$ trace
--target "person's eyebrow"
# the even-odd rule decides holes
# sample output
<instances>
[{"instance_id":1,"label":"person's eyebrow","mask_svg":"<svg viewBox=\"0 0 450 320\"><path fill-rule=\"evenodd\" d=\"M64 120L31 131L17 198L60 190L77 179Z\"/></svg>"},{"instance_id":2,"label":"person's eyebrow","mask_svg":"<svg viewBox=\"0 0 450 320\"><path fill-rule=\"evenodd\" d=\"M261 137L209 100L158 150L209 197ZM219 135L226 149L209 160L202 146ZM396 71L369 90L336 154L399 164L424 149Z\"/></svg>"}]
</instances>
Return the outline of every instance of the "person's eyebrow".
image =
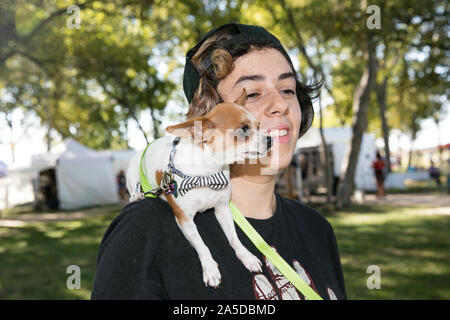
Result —
<instances>
[{"instance_id":1,"label":"person's eyebrow","mask_svg":"<svg viewBox=\"0 0 450 320\"><path fill-rule=\"evenodd\" d=\"M279 74L278 81L279 81L290 78L294 78L294 79L296 78L294 73L292 72L287 72L289 73L284 73L280 75Z\"/></svg>"},{"instance_id":2,"label":"person's eyebrow","mask_svg":"<svg viewBox=\"0 0 450 320\"><path fill-rule=\"evenodd\" d=\"M233 86L233 89L239 82L251 80L254 81L262 81L266 78L262 75L258 74L259 75L252 75L242 76L237 80Z\"/></svg>"},{"instance_id":3,"label":"person's eyebrow","mask_svg":"<svg viewBox=\"0 0 450 320\"><path fill-rule=\"evenodd\" d=\"M233 86L233 89L239 82L251 80L252 81L261 81L265 80L265 77L263 75L257 74L256 75L252 75L242 76L237 80ZM279 75L278 80L279 81L289 78L294 78L295 80L295 76L293 72L288 72Z\"/></svg>"}]
</instances>

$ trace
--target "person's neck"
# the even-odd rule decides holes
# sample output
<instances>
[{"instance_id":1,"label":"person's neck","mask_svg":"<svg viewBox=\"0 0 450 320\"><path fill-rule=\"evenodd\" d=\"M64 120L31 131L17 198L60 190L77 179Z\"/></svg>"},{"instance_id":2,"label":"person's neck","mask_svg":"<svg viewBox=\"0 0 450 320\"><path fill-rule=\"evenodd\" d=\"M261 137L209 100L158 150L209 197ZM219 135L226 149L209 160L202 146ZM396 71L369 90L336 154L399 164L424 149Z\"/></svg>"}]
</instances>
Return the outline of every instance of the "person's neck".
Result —
<instances>
[{"instance_id":1,"label":"person's neck","mask_svg":"<svg viewBox=\"0 0 450 320\"><path fill-rule=\"evenodd\" d=\"M244 171L242 165L237 165L230 171L231 199L233 203L245 217L257 219L268 219L274 215L276 208L276 197L274 192L276 179L276 176L266 175L259 175L253 174L247 170Z\"/></svg>"}]
</instances>

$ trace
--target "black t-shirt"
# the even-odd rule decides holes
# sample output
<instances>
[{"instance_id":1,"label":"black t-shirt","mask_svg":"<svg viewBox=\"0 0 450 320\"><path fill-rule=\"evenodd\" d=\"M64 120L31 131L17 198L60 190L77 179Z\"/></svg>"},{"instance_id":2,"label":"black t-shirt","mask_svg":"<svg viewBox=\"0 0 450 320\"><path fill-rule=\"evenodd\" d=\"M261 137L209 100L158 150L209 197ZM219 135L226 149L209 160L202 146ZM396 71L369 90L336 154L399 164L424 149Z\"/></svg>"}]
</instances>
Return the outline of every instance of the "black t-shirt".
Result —
<instances>
[{"instance_id":1,"label":"black t-shirt","mask_svg":"<svg viewBox=\"0 0 450 320\"><path fill-rule=\"evenodd\" d=\"M250 273L236 256L217 220L212 209L197 214L194 219L201 237L219 266L222 282L217 289L205 286L202 277L202 269L197 253L184 236L178 226L171 208L168 203L160 199L147 198L126 205L110 225L105 234L99 249L92 299L215 299L219 300L232 299L244 300L263 299L305 299L294 286L260 253L239 227L235 224L237 234L243 245L259 258L263 264L263 273ZM276 193L277 205L275 214L267 220L247 219L269 245L275 248L280 255L292 267L325 299L346 299L343 275L333 229L326 219L313 210L293 200L284 198Z\"/></svg>"}]
</instances>

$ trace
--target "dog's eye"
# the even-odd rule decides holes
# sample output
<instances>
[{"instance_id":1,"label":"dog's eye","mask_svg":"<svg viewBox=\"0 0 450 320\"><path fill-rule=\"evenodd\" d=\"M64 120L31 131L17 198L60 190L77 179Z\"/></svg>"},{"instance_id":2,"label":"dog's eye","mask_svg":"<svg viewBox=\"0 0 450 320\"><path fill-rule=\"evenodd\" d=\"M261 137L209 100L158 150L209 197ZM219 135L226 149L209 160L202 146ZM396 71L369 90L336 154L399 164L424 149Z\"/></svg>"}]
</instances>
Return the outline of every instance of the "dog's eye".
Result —
<instances>
[{"instance_id":1,"label":"dog's eye","mask_svg":"<svg viewBox=\"0 0 450 320\"><path fill-rule=\"evenodd\" d=\"M250 134L250 129L248 125L244 125L244 126L238 129L236 133L236 136L244 138L249 136Z\"/></svg>"}]
</instances>

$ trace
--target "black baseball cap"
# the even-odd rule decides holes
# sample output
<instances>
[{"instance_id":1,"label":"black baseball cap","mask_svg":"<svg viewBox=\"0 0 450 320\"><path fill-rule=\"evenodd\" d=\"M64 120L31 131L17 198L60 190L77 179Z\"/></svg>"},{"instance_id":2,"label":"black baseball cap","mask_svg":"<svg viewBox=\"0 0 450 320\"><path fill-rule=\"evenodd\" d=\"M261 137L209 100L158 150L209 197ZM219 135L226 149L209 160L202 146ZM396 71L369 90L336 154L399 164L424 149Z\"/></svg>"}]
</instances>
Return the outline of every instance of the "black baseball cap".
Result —
<instances>
[{"instance_id":1,"label":"black baseball cap","mask_svg":"<svg viewBox=\"0 0 450 320\"><path fill-rule=\"evenodd\" d=\"M237 34L231 38L222 42L224 47L235 46L243 44L250 44L260 46L270 44L281 52L285 56L295 73L292 62L289 56L278 39L264 28L259 26L239 24L237 23L230 23L221 26L210 31L192 48L187 52L183 80L183 87L185 95L189 103L192 101L196 89L202 76L202 72L199 71L191 61L192 58L204 42L207 39L217 31L232 25L235 27ZM302 114L299 136L300 138L310 128L314 117L314 112L311 99L308 95L302 94L297 86L297 94ZM212 65L211 54L203 60L202 65L205 69L209 69Z\"/></svg>"}]
</instances>

